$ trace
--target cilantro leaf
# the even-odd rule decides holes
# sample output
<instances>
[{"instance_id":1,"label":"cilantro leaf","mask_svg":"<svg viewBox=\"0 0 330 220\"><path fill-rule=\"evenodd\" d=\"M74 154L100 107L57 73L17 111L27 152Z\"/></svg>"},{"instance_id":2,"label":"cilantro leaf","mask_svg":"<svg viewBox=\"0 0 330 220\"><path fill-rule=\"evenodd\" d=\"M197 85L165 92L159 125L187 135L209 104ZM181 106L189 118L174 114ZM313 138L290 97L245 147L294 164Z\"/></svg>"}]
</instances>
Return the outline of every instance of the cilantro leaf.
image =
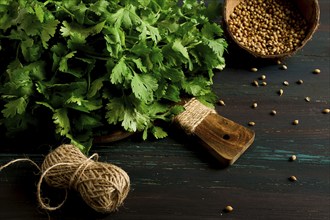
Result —
<instances>
[{"instance_id":1,"label":"cilantro leaf","mask_svg":"<svg viewBox=\"0 0 330 220\"><path fill-rule=\"evenodd\" d=\"M8 118L12 118L13 117L17 114L22 114L25 112L27 104L26 99L23 97L21 97L11 101L4 105L5 108L1 111L3 113L4 117Z\"/></svg>"},{"instance_id":2,"label":"cilantro leaf","mask_svg":"<svg viewBox=\"0 0 330 220\"><path fill-rule=\"evenodd\" d=\"M111 83L116 84L121 84L127 81L129 81L133 78L133 74L131 69L128 67L125 61L126 57L122 57L114 67L110 76Z\"/></svg>"},{"instance_id":3,"label":"cilantro leaf","mask_svg":"<svg viewBox=\"0 0 330 220\"><path fill-rule=\"evenodd\" d=\"M57 25L59 24L59 21L55 20L52 20L42 24L41 27L41 33L40 35L42 43L44 48L48 48L48 43L47 43L51 38L52 36L53 38L56 32Z\"/></svg>"},{"instance_id":4,"label":"cilantro leaf","mask_svg":"<svg viewBox=\"0 0 330 220\"><path fill-rule=\"evenodd\" d=\"M210 86L211 84L206 78L201 76L198 76L187 80L183 82L183 88L187 93L193 95L191 96L196 96L196 97L205 95L210 93Z\"/></svg>"},{"instance_id":5,"label":"cilantro leaf","mask_svg":"<svg viewBox=\"0 0 330 220\"><path fill-rule=\"evenodd\" d=\"M168 136L168 135L161 127L155 126L151 129L151 132L154 136L156 139L164 138Z\"/></svg>"},{"instance_id":6,"label":"cilantro leaf","mask_svg":"<svg viewBox=\"0 0 330 220\"><path fill-rule=\"evenodd\" d=\"M131 84L132 87L132 91L136 98L137 98L147 103L153 101L154 97L154 92L158 87L157 80L153 77L151 75L143 74L134 74Z\"/></svg>"},{"instance_id":7,"label":"cilantro leaf","mask_svg":"<svg viewBox=\"0 0 330 220\"><path fill-rule=\"evenodd\" d=\"M60 108L62 109L57 109L55 110L52 118L53 118L54 123L56 126L56 133L61 135L64 136L68 135L70 131L71 127L70 124L70 120L68 116L67 109L65 108Z\"/></svg>"}]
</instances>

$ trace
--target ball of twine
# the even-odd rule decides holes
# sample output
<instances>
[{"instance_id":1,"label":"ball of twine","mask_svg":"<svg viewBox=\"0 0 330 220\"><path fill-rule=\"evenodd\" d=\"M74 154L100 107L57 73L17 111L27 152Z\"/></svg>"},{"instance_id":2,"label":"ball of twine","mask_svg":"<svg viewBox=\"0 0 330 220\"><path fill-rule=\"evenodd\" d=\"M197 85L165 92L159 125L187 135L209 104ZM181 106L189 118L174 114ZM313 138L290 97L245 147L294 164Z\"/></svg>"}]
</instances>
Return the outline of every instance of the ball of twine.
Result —
<instances>
[{"instance_id":1,"label":"ball of twine","mask_svg":"<svg viewBox=\"0 0 330 220\"><path fill-rule=\"evenodd\" d=\"M130 187L130 179L126 172L120 168L112 164L100 162L97 162L98 156L99 155L95 154L88 158L76 147L73 145L61 145L46 156L41 167L42 174L38 184L38 200L41 207L47 210L55 210L62 206L65 200L59 206L51 207L45 203L43 198L41 196L41 184L43 180L52 187L67 189L73 189L79 192L84 201L92 208L98 212L107 213L117 210L119 206L121 206L129 191ZM94 157L96 161L93 160Z\"/></svg>"}]
</instances>

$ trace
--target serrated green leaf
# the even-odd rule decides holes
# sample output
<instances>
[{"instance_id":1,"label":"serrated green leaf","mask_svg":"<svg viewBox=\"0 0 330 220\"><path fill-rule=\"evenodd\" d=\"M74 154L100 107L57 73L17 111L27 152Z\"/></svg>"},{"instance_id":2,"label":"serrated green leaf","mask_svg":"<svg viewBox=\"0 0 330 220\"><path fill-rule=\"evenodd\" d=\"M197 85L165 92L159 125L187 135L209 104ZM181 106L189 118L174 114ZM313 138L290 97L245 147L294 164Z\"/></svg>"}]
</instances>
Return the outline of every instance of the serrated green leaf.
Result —
<instances>
[{"instance_id":1,"label":"serrated green leaf","mask_svg":"<svg viewBox=\"0 0 330 220\"><path fill-rule=\"evenodd\" d=\"M107 111L106 116L106 118L109 124L117 124L117 123L122 121L124 117L123 114L124 111L125 113L125 103L123 99L124 98L112 98L114 99L110 99L108 104L106 106Z\"/></svg>"},{"instance_id":2,"label":"serrated green leaf","mask_svg":"<svg viewBox=\"0 0 330 220\"><path fill-rule=\"evenodd\" d=\"M39 34L39 32L40 34L41 24L37 17L32 14L27 12L26 10L27 8L24 10L20 10L18 15L17 22L19 25L19 29L24 30L25 33L29 36L35 36Z\"/></svg>"},{"instance_id":3,"label":"serrated green leaf","mask_svg":"<svg viewBox=\"0 0 330 220\"><path fill-rule=\"evenodd\" d=\"M36 102L37 105L40 105L46 107L52 111L53 113L55 110L49 103L45 102Z\"/></svg>"},{"instance_id":4,"label":"serrated green leaf","mask_svg":"<svg viewBox=\"0 0 330 220\"><path fill-rule=\"evenodd\" d=\"M201 31L204 37L210 40L214 40L223 34L223 30L222 30L221 26L215 23L205 23Z\"/></svg>"},{"instance_id":5,"label":"serrated green leaf","mask_svg":"<svg viewBox=\"0 0 330 220\"><path fill-rule=\"evenodd\" d=\"M104 37L105 41L106 39L106 44L107 50L110 54L112 56L115 58L117 58L121 55L123 50L125 47L125 33L120 28L112 27L107 27L106 30L106 34Z\"/></svg>"},{"instance_id":6,"label":"serrated green leaf","mask_svg":"<svg viewBox=\"0 0 330 220\"><path fill-rule=\"evenodd\" d=\"M47 43L50 39L52 36L53 38L56 32L57 24L58 26L59 22L58 20L52 20L42 24L41 27L42 28L40 37L44 48L48 48L48 43Z\"/></svg>"},{"instance_id":7,"label":"serrated green leaf","mask_svg":"<svg viewBox=\"0 0 330 220\"><path fill-rule=\"evenodd\" d=\"M153 134L156 139L164 138L168 136L167 132L164 131L161 127L155 126L153 128L152 126L151 133Z\"/></svg>"},{"instance_id":8,"label":"serrated green leaf","mask_svg":"<svg viewBox=\"0 0 330 220\"><path fill-rule=\"evenodd\" d=\"M140 22L140 20L139 16L135 13L136 7L132 4L128 4L125 6L126 7L120 8L114 13L110 15L109 15L107 19L109 23L114 25L114 26L118 28L122 26L126 28L131 28L135 22Z\"/></svg>"},{"instance_id":9,"label":"serrated green leaf","mask_svg":"<svg viewBox=\"0 0 330 220\"><path fill-rule=\"evenodd\" d=\"M177 52L179 52L182 56L188 60L190 59L187 49L187 48L182 45L181 40L177 39L173 42L173 44L172 49Z\"/></svg>"},{"instance_id":10,"label":"serrated green leaf","mask_svg":"<svg viewBox=\"0 0 330 220\"><path fill-rule=\"evenodd\" d=\"M145 129L149 122L149 118L144 114L142 114L134 109L129 109L124 112L124 117L122 122L122 126L123 126L125 130L132 132L140 131Z\"/></svg>"},{"instance_id":11,"label":"serrated green leaf","mask_svg":"<svg viewBox=\"0 0 330 220\"><path fill-rule=\"evenodd\" d=\"M96 14L97 15L101 16L103 14L107 14L109 13L107 9L109 7L110 3L109 1L105 0L99 0L95 2L94 1L91 5L90 3L89 11L90 10Z\"/></svg>"},{"instance_id":12,"label":"serrated green leaf","mask_svg":"<svg viewBox=\"0 0 330 220\"><path fill-rule=\"evenodd\" d=\"M170 110L171 114L176 115L180 114L181 113L185 110L183 106L181 105L176 105L172 107L171 108Z\"/></svg>"},{"instance_id":13,"label":"serrated green leaf","mask_svg":"<svg viewBox=\"0 0 330 220\"><path fill-rule=\"evenodd\" d=\"M105 25L105 21L103 21L91 27L85 27L75 23L70 23L66 21L63 21L60 30L62 36L65 37L71 36L76 33L78 33L85 38L95 35L101 32L103 29Z\"/></svg>"},{"instance_id":14,"label":"serrated green leaf","mask_svg":"<svg viewBox=\"0 0 330 220\"><path fill-rule=\"evenodd\" d=\"M147 72L147 68L143 65L141 59L139 58L133 58L135 59L131 59L136 66L136 68L142 72L142 73L146 73Z\"/></svg>"},{"instance_id":15,"label":"serrated green leaf","mask_svg":"<svg viewBox=\"0 0 330 220\"><path fill-rule=\"evenodd\" d=\"M103 125L101 122L101 116L94 115L88 114L82 114L74 121L74 125L75 129L79 131L88 130L92 128L99 127Z\"/></svg>"},{"instance_id":16,"label":"serrated green leaf","mask_svg":"<svg viewBox=\"0 0 330 220\"><path fill-rule=\"evenodd\" d=\"M39 4L35 4L34 8L36 16L37 16L38 19L42 24L44 20L44 11L41 5Z\"/></svg>"},{"instance_id":17,"label":"serrated green leaf","mask_svg":"<svg viewBox=\"0 0 330 220\"><path fill-rule=\"evenodd\" d=\"M103 87L103 83L105 80L105 78L103 77L97 79L92 82L90 87L88 91L87 98L91 98L95 96L102 88Z\"/></svg>"},{"instance_id":18,"label":"serrated green leaf","mask_svg":"<svg viewBox=\"0 0 330 220\"><path fill-rule=\"evenodd\" d=\"M178 102L181 101L180 94L181 94L180 89L178 86L174 85L172 85L170 84L166 90L164 97L164 98L174 102Z\"/></svg>"},{"instance_id":19,"label":"serrated green leaf","mask_svg":"<svg viewBox=\"0 0 330 220\"><path fill-rule=\"evenodd\" d=\"M134 76L131 83L132 91L136 98L137 98L147 103L153 101L154 97L154 92L158 87L157 80L153 77L151 75L143 74L134 74Z\"/></svg>"},{"instance_id":20,"label":"serrated green leaf","mask_svg":"<svg viewBox=\"0 0 330 220\"><path fill-rule=\"evenodd\" d=\"M92 111L100 109L102 107L101 100L96 100L90 101L92 100L85 100L83 97L73 96L66 100L65 105L67 108L71 108L82 112L89 113Z\"/></svg>"},{"instance_id":21,"label":"serrated green leaf","mask_svg":"<svg viewBox=\"0 0 330 220\"><path fill-rule=\"evenodd\" d=\"M156 118L161 118L163 114L167 112L169 109L169 105L167 105L162 103L156 102L154 102L149 105L147 105L144 107L144 111L146 111L150 117L155 119Z\"/></svg>"},{"instance_id":22,"label":"serrated green leaf","mask_svg":"<svg viewBox=\"0 0 330 220\"><path fill-rule=\"evenodd\" d=\"M141 26L136 29L140 32L139 39L142 41L146 41L148 36L150 39L155 43L153 44L157 44L161 39L162 38L159 32L158 28L155 27L145 22L143 22Z\"/></svg>"},{"instance_id":23,"label":"serrated green leaf","mask_svg":"<svg viewBox=\"0 0 330 220\"><path fill-rule=\"evenodd\" d=\"M83 72L80 68L82 67L78 66L76 68L78 69L74 69L70 67L69 67L68 63L70 59L73 59L77 51L73 51L67 54L63 57L61 59L59 63L59 70L65 73L68 73L78 78L80 78L82 76Z\"/></svg>"},{"instance_id":24,"label":"serrated green leaf","mask_svg":"<svg viewBox=\"0 0 330 220\"><path fill-rule=\"evenodd\" d=\"M111 83L116 84L120 84L126 81L128 81L128 82L133 78L133 74L131 70L127 65L125 61L126 57L122 57L114 67L111 73L110 77Z\"/></svg>"},{"instance_id":25,"label":"serrated green leaf","mask_svg":"<svg viewBox=\"0 0 330 220\"><path fill-rule=\"evenodd\" d=\"M62 109L57 109L55 110L52 118L54 123L56 126L56 133L62 135L60 136L65 136L69 134L71 128L70 123L69 117L68 116L67 109L65 108L60 108Z\"/></svg>"},{"instance_id":26,"label":"serrated green leaf","mask_svg":"<svg viewBox=\"0 0 330 220\"><path fill-rule=\"evenodd\" d=\"M202 96L210 93L211 92L210 88L211 82L202 76L198 76L188 80L184 81L183 86L184 90L189 94L193 95L194 96Z\"/></svg>"},{"instance_id":27,"label":"serrated green leaf","mask_svg":"<svg viewBox=\"0 0 330 220\"><path fill-rule=\"evenodd\" d=\"M123 98L114 98L109 100L109 102L106 107L108 111L107 111L106 115L107 121L110 124L116 124L121 123L122 127L126 130L132 132L140 131L144 129L148 124L150 120L147 115L143 114L142 114L136 109L131 101L133 100L131 100Z\"/></svg>"},{"instance_id":28,"label":"serrated green leaf","mask_svg":"<svg viewBox=\"0 0 330 220\"><path fill-rule=\"evenodd\" d=\"M141 41L137 43L132 46L131 51L133 53L139 56L142 56L150 53L153 50L150 47L145 44L145 42Z\"/></svg>"},{"instance_id":29,"label":"serrated green leaf","mask_svg":"<svg viewBox=\"0 0 330 220\"><path fill-rule=\"evenodd\" d=\"M31 38L29 38L27 39L22 41L21 46L21 50L25 60L28 62L33 62L38 60L39 58L40 60L42 48L40 44L37 43L36 45L35 41Z\"/></svg>"},{"instance_id":30,"label":"serrated green leaf","mask_svg":"<svg viewBox=\"0 0 330 220\"><path fill-rule=\"evenodd\" d=\"M223 54L225 50L226 44L223 39L218 39L214 40L207 40L207 42L208 46L212 49L215 54L220 57L223 57Z\"/></svg>"},{"instance_id":31,"label":"serrated green leaf","mask_svg":"<svg viewBox=\"0 0 330 220\"><path fill-rule=\"evenodd\" d=\"M4 106L5 108L1 111L6 118L11 118L17 115L18 114L22 114L25 112L27 105L26 99L24 97L20 97L20 98L10 101L6 104Z\"/></svg>"},{"instance_id":32,"label":"serrated green leaf","mask_svg":"<svg viewBox=\"0 0 330 220\"><path fill-rule=\"evenodd\" d=\"M162 72L162 76L166 79L167 79L172 82L181 82L184 78L185 77L184 73L181 69L171 68L165 68Z\"/></svg>"}]
</instances>

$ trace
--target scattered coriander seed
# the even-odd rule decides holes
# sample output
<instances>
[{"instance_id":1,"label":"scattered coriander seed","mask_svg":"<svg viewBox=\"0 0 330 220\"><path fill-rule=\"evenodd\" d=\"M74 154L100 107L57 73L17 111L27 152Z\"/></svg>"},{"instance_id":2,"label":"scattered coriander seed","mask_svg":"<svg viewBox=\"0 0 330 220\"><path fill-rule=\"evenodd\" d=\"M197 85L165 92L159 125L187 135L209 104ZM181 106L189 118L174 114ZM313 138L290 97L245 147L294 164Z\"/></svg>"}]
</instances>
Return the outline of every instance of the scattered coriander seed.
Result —
<instances>
[{"instance_id":1,"label":"scattered coriander seed","mask_svg":"<svg viewBox=\"0 0 330 220\"><path fill-rule=\"evenodd\" d=\"M261 80L265 80L266 79L266 75L262 75L258 78Z\"/></svg>"},{"instance_id":2,"label":"scattered coriander seed","mask_svg":"<svg viewBox=\"0 0 330 220\"><path fill-rule=\"evenodd\" d=\"M228 213L233 211L234 210L232 206L229 205L225 207L224 210L224 211Z\"/></svg>"},{"instance_id":3,"label":"scattered coriander seed","mask_svg":"<svg viewBox=\"0 0 330 220\"><path fill-rule=\"evenodd\" d=\"M315 74L320 74L321 72L321 70L319 69L314 69L313 72Z\"/></svg>"},{"instance_id":4,"label":"scattered coriander seed","mask_svg":"<svg viewBox=\"0 0 330 220\"><path fill-rule=\"evenodd\" d=\"M322 113L327 114L329 114L330 113L330 109L328 108L327 108L323 110Z\"/></svg>"},{"instance_id":5,"label":"scattered coriander seed","mask_svg":"<svg viewBox=\"0 0 330 220\"><path fill-rule=\"evenodd\" d=\"M311 100L310 97L305 97L305 101L308 102L312 101Z\"/></svg>"},{"instance_id":6,"label":"scattered coriander seed","mask_svg":"<svg viewBox=\"0 0 330 220\"><path fill-rule=\"evenodd\" d=\"M280 89L278 92L279 96L282 96L284 92L283 89Z\"/></svg>"},{"instance_id":7,"label":"scattered coriander seed","mask_svg":"<svg viewBox=\"0 0 330 220\"><path fill-rule=\"evenodd\" d=\"M252 83L252 85L256 86L257 88L259 85L258 81L254 80Z\"/></svg>"},{"instance_id":8,"label":"scattered coriander seed","mask_svg":"<svg viewBox=\"0 0 330 220\"><path fill-rule=\"evenodd\" d=\"M297 181L297 178L295 176L291 176L290 175L289 180L293 182Z\"/></svg>"},{"instance_id":9,"label":"scattered coriander seed","mask_svg":"<svg viewBox=\"0 0 330 220\"><path fill-rule=\"evenodd\" d=\"M264 81L262 82L261 83L262 86L266 86L267 84L268 83Z\"/></svg>"},{"instance_id":10,"label":"scattered coriander seed","mask_svg":"<svg viewBox=\"0 0 330 220\"><path fill-rule=\"evenodd\" d=\"M297 81L297 85L298 83L299 85L303 84L303 79L302 81L301 79Z\"/></svg>"},{"instance_id":11,"label":"scattered coriander seed","mask_svg":"<svg viewBox=\"0 0 330 220\"><path fill-rule=\"evenodd\" d=\"M289 159L291 161L295 161L297 159L296 155L292 155Z\"/></svg>"},{"instance_id":12,"label":"scattered coriander seed","mask_svg":"<svg viewBox=\"0 0 330 220\"><path fill-rule=\"evenodd\" d=\"M295 120L291 123L294 125L298 125L299 124L299 120L295 119L297 120Z\"/></svg>"},{"instance_id":13,"label":"scattered coriander seed","mask_svg":"<svg viewBox=\"0 0 330 220\"><path fill-rule=\"evenodd\" d=\"M257 102L253 103L251 107L253 108L257 108L258 104L256 103Z\"/></svg>"},{"instance_id":14,"label":"scattered coriander seed","mask_svg":"<svg viewBox=\"0 0 330 220\"><path fill-rule=\"evenodd\" d=\"M250 126L255 126L256 123L252 121L251 121L247 124Z\"/></svg>"},{"instance_id":15,"label":"scattered coriander seed","mask_svg":"<svg viewBox=\"0 0 330 220\"><path fill-rule=\"evenodd\" d=\"M223 100L219 100L219 104L222 106L225 106L226 105L224 101Z\"/></svg>"},{"instance_id":16,"label":"scattered coriander seed","mask_svg":"<svg viewBox=\"0 0 330 220\"><path fill-rule=\"evenodd\" d=\"M276 110L272 110L270 114L272 115L276 115L277 113L277 111Z\"/></svg>"},{"instance_id":17,"label":"scattered coriander seed","mask_svg":"<svg viewBox=\"0 0 330 220\"><path fill-rule=\"evenodd\" d=\"M289 86L289 82L287 81L285 81L284 80L283 85L288 86Z\"/></svg>"},{"instance_id":18,"label":"scattered coriander seed","mask_svg":"<svg viewBox=\"0 0 330 220\"><path fill-rule=\"evenodd\" d=\"M287 70L289 68L287 66L283 64L281 67L282 70Z\"/></svg>"},{"instance_id":19,"label":"scattered coriander seed","mask_svg":"<svg viewBox=\"0 0 330 220\"><path fill-rule=\"evenodd\" d=\"M277 60L277 63L278 65L282 64L281 60Z\"/></svg>"},{"instance_id":20,"label":"scattered coriander seed","mask_svg":"<svg viewBox=\"0 0 330 220\"><path fill-rule=\"evenodd\" d=\"M253 72L257 72L258 70L258 69L254 67L255 68L251 68L252 73Z\"/></svg>"}]
</instances>

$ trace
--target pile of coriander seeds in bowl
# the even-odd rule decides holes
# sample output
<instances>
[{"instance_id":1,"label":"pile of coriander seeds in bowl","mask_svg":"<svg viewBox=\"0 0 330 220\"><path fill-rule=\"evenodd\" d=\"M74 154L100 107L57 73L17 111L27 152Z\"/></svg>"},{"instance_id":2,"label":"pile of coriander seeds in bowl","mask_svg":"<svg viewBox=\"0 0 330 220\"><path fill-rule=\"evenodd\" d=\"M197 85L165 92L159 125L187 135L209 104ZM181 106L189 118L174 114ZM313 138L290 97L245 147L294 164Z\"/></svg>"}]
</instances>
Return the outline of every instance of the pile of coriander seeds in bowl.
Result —
<instances>
[{"instance_id":1,"label":"pile of coriander seeds in bowl","mask_svg":"<svg viewBox=\"0 0 330 220\"><path fill-rule=\"evenodd\" d=\"M256 57L280 59L292 55L302 48L312 37L318 27L320 18L320 12L319 5L317 0L225 0L224 5L224 20L229 35L237 45L251 54Z\"/></svg>"}]
</instances>

